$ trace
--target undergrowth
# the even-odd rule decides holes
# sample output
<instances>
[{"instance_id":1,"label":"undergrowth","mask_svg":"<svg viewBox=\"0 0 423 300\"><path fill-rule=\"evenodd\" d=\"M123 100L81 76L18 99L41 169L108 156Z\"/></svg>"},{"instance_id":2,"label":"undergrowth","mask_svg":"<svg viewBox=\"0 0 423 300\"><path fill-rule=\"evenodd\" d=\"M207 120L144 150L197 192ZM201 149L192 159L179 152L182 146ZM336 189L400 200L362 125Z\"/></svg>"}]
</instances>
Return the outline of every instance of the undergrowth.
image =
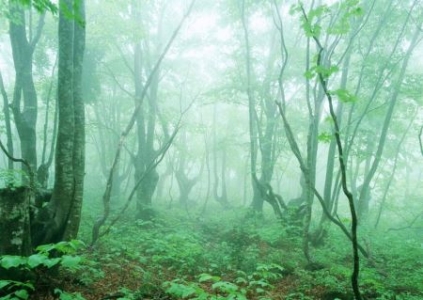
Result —
<instances>
[{"instance_id":1,"label":"undergrowth","mask_svg":"<svg viewBox=\"0 0 423 300\"><path fill-rule=\"evenodd\" d=\"M303 256L301 248L301 238L287 232L283 226L270 217L250 220L234 211L226 211L217 216L205 218L190 218L182 211L164 211L154 220L147 222L137 221L127 218L113 227L109 234L101 239L94 249L86 247L83 242L77 241L40 246L31 257L2 256L0 265L7 270L24 271L26 275L20 279L4 279L0 281L1 299L221 299L351 299L350 286L351 267L350 244L336 228L329 228L324 246L311 250L316 267L312 269ZM423 251L418 239L403 233L405 235L367 231L361 241L371 255L369 259L363 259L360 282L365 299L396 300L401 299L423 299ZM82 228L81 240L89 235L89 225Z\"/></svg>"}]
</instances>

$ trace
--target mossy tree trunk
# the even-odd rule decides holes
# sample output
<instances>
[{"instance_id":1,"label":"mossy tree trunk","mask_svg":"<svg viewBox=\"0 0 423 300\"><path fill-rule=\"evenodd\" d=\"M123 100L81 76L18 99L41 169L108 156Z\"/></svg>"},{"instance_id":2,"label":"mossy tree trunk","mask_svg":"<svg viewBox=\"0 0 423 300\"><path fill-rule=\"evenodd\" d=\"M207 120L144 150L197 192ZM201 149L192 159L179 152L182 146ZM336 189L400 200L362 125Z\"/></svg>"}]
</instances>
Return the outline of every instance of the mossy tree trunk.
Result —
<instances>
[{"instance_id":1,"label":"mossy tree trunk","mask_svg":"<svg viewBox=\"0 0 423 300\"><path fill-rule=\"evenodd\" d=\"M26 187L22 187L15 189L0 189L0 255L20 255L25 256L30 254L32 250L30 230L30 215L29 206L33 199L34 195L31 189Z\"/></svg>"},{"instance_id":2,"label":"mossy tree trunk","mask_svg":"<svg viewBox=\"0 0 423 300\"><path fill-rule=\"evenodd\" d=\"M59 44L58 99L59 119L55 166L55 179L53 192L50 204L43 209L43 213L39 215L38 223L43 225L37 233L38 238L32 242L36 245L43 243L57 242L63 240L68 240L76 237L79 227L83 194L83 183L85 168L85 127L84 106L81 91L82 62L85 44L84 1L80 0L61 0L59 4L61 11L59 19ZM43 215L50 217L40 220Z\"/></svg>"}]
</instances>

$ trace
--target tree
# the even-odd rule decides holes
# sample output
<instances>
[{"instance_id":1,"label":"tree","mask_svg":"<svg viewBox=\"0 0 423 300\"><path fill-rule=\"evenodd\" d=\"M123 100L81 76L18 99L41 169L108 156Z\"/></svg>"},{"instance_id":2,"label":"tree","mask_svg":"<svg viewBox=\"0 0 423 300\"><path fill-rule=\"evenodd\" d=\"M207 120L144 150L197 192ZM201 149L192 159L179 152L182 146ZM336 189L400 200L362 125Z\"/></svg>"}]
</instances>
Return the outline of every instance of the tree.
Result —
<instances>
[{"instance_id":1,"label":"tree","mask_svg":"<svg viewBox=\"0 0 423 300\"><path fill-rule=\"evenodd\" d=\"M7 93L4 85L3 78L3 77L0 71L0 91L2 95L3 101L3 111L5 123L6 132L7 140L7 145L6 145L8 153L12 154L13 156L13 145L12 130L12 126L10 113L9 108L9 101ZM8 169L11 170L13 169L13 160L9 158L8 161Z\"/></svg>"},{"instance_id":2,"label":"tree","mask_svg":"<svg viewBox=\"0 0 423 300\"><path fill-rule=\"evenodd\" d=\"M245 1L241 1L240 16L241 20L245 51L245 90L248 101L249 133L250 143L250 167L253 196L251 206L254 212L262 213L264 201L270 200L266 196L268 189L272 190L271 183L278 154L277 149L277 109L274 100L273 88L276 81L275 70L273 66L275 62L275 41L273 32L270 33L271 38L269 39L267 49L268 53L266 58L262 53L267 62L262 62L264 71L263 73L258 71L258 67L254 65L255 59L252 54L254 48L251 41L252 34L249 28L249 4ZM277 215L281 215L281 209L279 205L272 205ZM255 50L264 53L263 49Z\"/></svg>"},{"instance_id":3,"label":"tree","mask_svg":"<svg viewBox=\"0 0 423 300\"><path fill-rule=\"evenodd\" d=\"M82 98L82 87L81 83L83 58L85 45L85 13L83 0L61 0L59 3L60 9L58 34L59 40L58 85L58 99L59 119L55 163L55 177L53 193L49 204L39 212L33 225L33 245L71 239L76 237L79 227L83 195L83 188L85 168L85 121L84 102Z\"/></svg>"},{"instance_id":4,"label":"tree","mask_svg":"<svg viewBox=\"0 0 423 300\"><path fill-rule=\"evenodd\" d=\"M151 87L158 83L157 74L166 55L171 47L181 28L184 22L189 15L196 0L193 0L169 39L156 61L147 72L145 82L142 86L142 81L141 55L140 42L135 42L134 49L134 61L133 66L126 64L131 73L134 83L135 95L134 93L135 106L132 114L126 126L122 132L120 138L108 176L105 190L102 198L104 210L103 214L95 223L92 230L92 244L95 244L99 237L107 233L110 227L103 232L100 232L101 227L106 223L110 213L110 200L113 187L114 175L121 156L121 151L125 144L127 136L132 130L136 124L142 130L137 132L137 143L143 147L145 146L140 142L146 142L147 137L151 146L150 150L154 148L154 137L155 115L149 117L151 127L148 131L148 137L145 136L146 134L143 121L143 109L144 99L148 96ZM177 127L168 141L163 145L159 151L153 151L151 158L147 161L143 161L135 172L138 172L138 177L136 174L134 187L128 198L127 204L122 211L126 210L135 193L142 195L147 191L140 190L140 186L144 184L146 176L153 176L153 185L148 185L148 193L153 193L158 181L156 167L162 160L164 155L173 141L178 129ZM145 198L138 198L136 218L152 219L153 215L151 208L151 197ZM137 16L139 12L135 6L132 12ZM143 155L142 149L139 149L138 154ZM116 217L112 223L118 221ZM137 155L131 156L136 159ZM153 97L155 89L153 87ZM136 6L137 2L132 4Z\"/></svg>"},{"instance_id":5,"label":"tree","mask_svg":"<svg viewBox=\"0 0 423 300\"><path fill-rule=\"evenodd\" d=\"M84 107L81 90L82 61L85 41L84 2L80 1L62 0L60 4L59 29L59 69L58 90L59 116L59 137L57 143L55 182L53 194L44 194L36 190L34 161L13 158L1 144L2 149L12 161L22 163L29 172L29 186L23 186L16 189L3 189L0 194L1 216L0 228L4 231L11 227L16 228L2 238L1 254L29 255L37 245L75 238L78 232L81 213L84 172L84 149L85 145L84 118ZM28 91L31 101L36 99L31 78L27 72L24 77L30 85ZM17 78L18 82L16 86L23 90L27 87L21 86L23 78ZM46 207L41 200L51 200ZM28 114L33 117L33 107L29 107L32 112ZM31 105L37 105L34 101ZM21 60L26 58L20 56Z\"/></svg>"},{"instance_id":6,"label":"tree","mask_svg":"<svg viewBox=\"0 0 423 300\"><path fill-rule=\"evenodd\" d=\"M19 136L22 158L27 161L34 171L37 167L37 144L36 129L38 104L37 101L37 94L34 83L33 76L33 56L35 48L40 38L44 23L45 12L41 14L35 32L32 32L31 24L28 25L24 7L20 4L13 0L9 1L10 27L9 33L11 42L15 72L15 84L12 103L12 110L15 123Z\"/></svg>"}]
</instances>

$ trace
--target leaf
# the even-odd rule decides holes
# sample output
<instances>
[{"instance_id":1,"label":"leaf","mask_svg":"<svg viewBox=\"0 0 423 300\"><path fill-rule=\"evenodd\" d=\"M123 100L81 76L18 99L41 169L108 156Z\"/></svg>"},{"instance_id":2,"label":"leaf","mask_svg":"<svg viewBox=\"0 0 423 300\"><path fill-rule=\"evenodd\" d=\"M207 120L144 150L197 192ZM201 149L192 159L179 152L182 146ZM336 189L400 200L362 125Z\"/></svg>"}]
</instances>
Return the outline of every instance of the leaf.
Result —
<instances>
[{"instance_id":1,"label":"leaf","mask_svg":"<svg viewBox=\"0 0 423 300\"><path fill-rule=\"evenodd\" d=\"M357 96L354 95L349 92L348 90L344 89L339 89L334 91L333 90L332 94L336 95L341 102L346 103L353 103L357 101Z\"/></svg>"},{"instance_id":2,"label":"leaf","mask_svg":"<svg viewBox=\"0 0 423 300\"><path fill-rule=\"evenodd\" d=\"M35 290L35 289L32 283L25 283L17 281L7 280L0 280L0 290L1 290L5 287L9 285L14 286L12 287L17 287L29 289L33 291ZM0 299L2 299L1 297Z\"/></svg>"},{"instance_id":3,"label":"leaf","mask_svg":"<svg viewBox=\"0 0 423 300\"><path fill-rule=\"evenodd\" d=\"M323 65L318 65L317 67L316 65L315 71L323 76L325 79L330 77L333 74L339 71L339 69L338 67L333 65L328 67L322 66Z\"/></svg>"},{"instance_id":4,"label":"leaf","mask_svg":"<svg viewBox=\"0 0 423 300\"><path fill-rule=\"evenodd\" d=\"M54 259L49 259L44 262L44 265L49 268L50 268L58 264L61 260L61 258L52 258Z\"/></svg>"},{"instance_id":5,"label":"leaf","mask_svg":"<svg viewBox=\"0 0 423 300\"><path fill-rule=\"evenodd\" d=\"M325 143L330 143L332 139L333 135L331 133L327 132L324 132L320 133L318 137L318 141Z\"/></svg>"},{"instance_id":6,"label":"leaf","mask_svg":"<svg viewBox=\"0 0 423 300\"><path fill-rule=\"evenodd\" d=\"M212 286L213 289L217 289L223 292L232 293L236 292L238 290L238 286L229 282L224 281L221 281L214 283Z\"/></svg>"},{"instance_id":7,"label":"leaf","mask_svg":"<svg viewBox=\"0 0 423 300\"><path fill-rule=\"evenodd\" d=\"M307 79L311 79L316 75L315 70L315 68L312 68L308 70L304 73L304 77Z\"/></svg>"},{"instance_id":8,"label":"leaf","mask_svg":"<svg viewBox=\"0 0 423 300\"><path fill-rule=\"evenodd\" d=\"M11 284L13 282L9 280L0 280L0 290L1 290L5 287Z\"/></svg>"},{"instance_id":9,"label":"leaf","mask_svg":"<svg viewBox=\"0 0 423 300\"><path fill-rule=\"evenodd\" d=\"M20 3L25 6L29 6L32 4L33 7L40 13L44 13L45 11L49 11L53 14L56 14L57 12L57 7L52 1L48 0L38 0L34 1L26 0L19 0Z\"/></svg>"},{"instance_id":10,"label":"leaf","mask_svg":"<svg viewBox=\"0 0 423 300\"><path fill-rule=\"evenodd\" d=\"M243 277L237 277L235 281L237 284L246 284L249 282Z\"/></svg>"},{"instance_id":11,"label":"leaf","mask_svg":"<svg viewBox=\"0 0 423 300\"><path fill-rule=\"evenodd\" d=\"M48 258L45 254L41 254L37 253L39 254L34 254L29 257L28 260L28 264L30 268L34 268L39 266L40 265L44 265L46 260L48 260Z\"/></svg>"},{"instance_id":12,"label":"leaf","mask_svg":"<svg viewBox=\"0 0 423 300\"><path fill-rule=\"evenodd\" d=\"M320 18L325 14L329 12L330 12L329 7L325 4L323 5L321 5L314 9L310 10L309 14L308 15L308 19L309 17L310 21L314 19L315 18Z\"/></svg>"},{"instance_id":13,"label":"leaf","mask_svg":"<svg viewBox=\"0 0 423 300\"><path fill-rule=\"evenodd\" d=\"M73 269L77 269L78 268L81 261L82 261L82 257L78 256L74 256L64 255L61 260L60 264L65 268Z\"/></svg>"},{"instance_id":14,"label":"leaf","mask_svg":"<svg viewBox=\"0 0 423 300\"><path fill-rule=\"evenodd\" d=\"M173 282L171 282L169 287L166 290L166 292L174 296L183 298L191 296L195 294L196 293L196 289L194 287L181 284Z\"/></svg>"},{"instance_id":15,"label":"leaf","mask_svg":"<svg viewBox=\"0 0 423 300\"><path fill-rule=\"evenodd\" d=\"M8 269L14 267L18 267L22 265L26 264L27 260L26 258L21 256L16 256L6 255L1 258L0 264L3 268Z\"/></svg>"},{"instance_id":16,"label":"leaf","mask_svg":"<svg viewBox=\"0 0 423 300\"><path fill-rule=\"evenodd\" d=\"M55 249L63 253L67 253L67 254L71 253L75 253L77 249L77 248L76 244L71 242L67 242L63 241L64 242L60 242L56 244L55 245Z\"/></svg>"},{"instance_id":17,"label":"leaf","mask_svg":"<svg viewBox=\"0 0 423 300\"><path fill-rule=\"evenodd\" d=\"M27 299L29 298L29 294L28 293L25 289L22 289L17 291L16 290L15 295L21 299Z\"/></svg>"},{"instance_id":18,"label":"leaf","mask_svg":"<svg viewBox=\"0 0 423 300\"><path fill-rule=\"evenodd\" d=\"M222 279L218 276L214 276L206 273L202 273L204 274L201 274L199 278L199 282L211 281L216 282L221 280Z\"/></svg>"},{"instance_id":19,"label":"leaf","mask_svg":"<svg viewBox=\"0 0 423 300\"><path fill-rule=\"evenodd\" d=\"M44 244L46 245L41 245L37 247L36 246L36 251L44 253L47 253L52 250L55 249L55 244Z\"/></svg>"}]
</instances>

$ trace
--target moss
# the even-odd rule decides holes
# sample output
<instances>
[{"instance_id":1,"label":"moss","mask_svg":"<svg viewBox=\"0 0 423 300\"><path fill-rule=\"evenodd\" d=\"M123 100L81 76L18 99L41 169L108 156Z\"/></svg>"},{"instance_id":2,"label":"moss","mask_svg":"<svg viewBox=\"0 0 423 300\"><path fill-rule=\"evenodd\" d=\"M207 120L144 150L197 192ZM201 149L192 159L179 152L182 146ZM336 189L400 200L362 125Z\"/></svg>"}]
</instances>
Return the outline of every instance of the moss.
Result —
<instances>
[{"instance_id":1,"label":"moss","mask_svg":"<svg viewBox=\"0 0 423 300\"><path fill-rule=\"evenodd\" d=\"M22 246L23 242L22 238L18 237L14 237L13 239L12 237L11 244L18 246Z\"/></svg>"}]
</instances>

